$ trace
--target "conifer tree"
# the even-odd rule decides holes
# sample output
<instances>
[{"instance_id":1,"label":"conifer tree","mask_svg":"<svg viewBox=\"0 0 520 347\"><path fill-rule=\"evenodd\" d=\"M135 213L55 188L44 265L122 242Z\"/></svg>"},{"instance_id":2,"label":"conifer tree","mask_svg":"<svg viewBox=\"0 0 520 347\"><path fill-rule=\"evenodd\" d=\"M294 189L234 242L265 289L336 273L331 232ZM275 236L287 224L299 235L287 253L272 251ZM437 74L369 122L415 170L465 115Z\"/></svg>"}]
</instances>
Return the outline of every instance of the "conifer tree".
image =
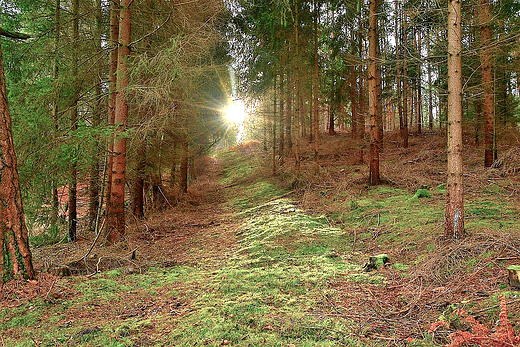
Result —
<instances>
[{"instance_id":1,"label":"conifer tree","mask_svg":"<svg viewBox=\"0 0 520 347\"><path fill-rule=\"evenodd\" d=\"M449 0L448 5L448 146L447 144L448 156L447 199L445 217L445 236L452 239L457 239L464 235L465 231L464 226L464 213L463 196L464 188L463 184L462 141L462 55L461 0Z\"/></svg>"},{"instance_id":2,"label":"conifer tree","mask_svg":"<svg viewBox=\"0 0 520 347\"><path fill-rule=\"evenodd\" d=\"M108 238L111 243L115 243L121 239L125 232L125 203L126 163L126 158L127 144L125 134L128 118L128 113L127 90L129 79L129 61L131 38L131 12L130 7L132 0L121 0L118 58L117 72L115 114L115 124L117 128L115 135L114 146L114 159L112 168L111 187L111 194L108 209Z\"/></svg>"},{"instance_id":3,"label":"conifer tree","mask_svg":"<svg viewBox=\"0 0 520 347\"><path fill-rule=\"evenodd\" d=\"M0 161L0 249L2 253L0 257L0 282L11 276L22 274L31 279L35 278L35 273L32 262L32 255L29 247L28 232L25 222L25 217L17 168L17 160L13 140L11 125L11 117L8 104L7 91L2 58L2 49L0 43L0 150L1 154ZM28 38L23 35L2 30L0 35L16 38Z\"/></svg>"}]
</instances>

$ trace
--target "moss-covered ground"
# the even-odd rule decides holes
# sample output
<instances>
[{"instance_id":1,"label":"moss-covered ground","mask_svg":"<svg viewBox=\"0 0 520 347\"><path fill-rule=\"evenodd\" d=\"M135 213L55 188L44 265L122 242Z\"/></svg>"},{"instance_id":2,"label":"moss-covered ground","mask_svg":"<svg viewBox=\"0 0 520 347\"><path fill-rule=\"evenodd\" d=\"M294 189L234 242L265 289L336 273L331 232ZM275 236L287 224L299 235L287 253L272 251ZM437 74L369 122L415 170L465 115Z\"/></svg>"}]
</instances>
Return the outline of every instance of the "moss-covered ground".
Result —
<instances>
[{"instance_id":1,"label":"moss-covered ground","mask_svg":"<svg viewBox=\"0 0 520 347\"><path fill-rule=\"evenodd\" d=\"M258 145L253 143L217 153L220 170L214 177L219 207L212 200L197 207L168 211L137 227L128 245L122 246L123 252L139 248L136 261L120 260L112 270L71 277L57 277L45 271L44 261L38 263L42 273L35 284L19 280L7 283L2 292L0 312L0 346L221 346L330 346L443 345L447 340L448 329L428 332L429 325L440 319L448 320L451 330L468 328L451 314L456 310L464 309L486 324L498 319L498 294L505 294L510 306L510 318L514 323L519 317L518 290L507 285L506 268L519 258L518 211L514 199L504 198L509 192L494 183L471 193L466 203L467 230L474 231L464 242L453 243L442 239L445 187L441 185L410 187L393 183L367 188L361 180L363 169L350 170L340 165L324 165L320 180L303 182L296 192L290 188L292 182L270 177ZM371 254L389 254L390 263L376 270L366 272L363 267ZM71 252L70 248L46 248L45 252ZM327 183L342 174L345 185Z\"/></svg>"}]
</instances>

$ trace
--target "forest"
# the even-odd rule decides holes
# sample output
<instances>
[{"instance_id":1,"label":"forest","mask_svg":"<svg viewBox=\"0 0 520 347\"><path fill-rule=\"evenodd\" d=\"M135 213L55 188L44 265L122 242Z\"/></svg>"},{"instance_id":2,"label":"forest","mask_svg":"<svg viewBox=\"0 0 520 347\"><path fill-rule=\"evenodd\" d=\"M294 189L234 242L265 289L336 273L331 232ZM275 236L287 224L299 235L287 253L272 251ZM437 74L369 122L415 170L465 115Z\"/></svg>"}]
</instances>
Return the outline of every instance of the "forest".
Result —
<instances>
[{"instance_id":1,"label":"forest","mask_svg":"<svg viewBox=\"0 0 520 347\"><path fill-rule=\"evenodd\" d=\"M477 346L520 347L520 108L520 0L9 0L0 3L0 346Z\"/></svg>"}]
</instances>

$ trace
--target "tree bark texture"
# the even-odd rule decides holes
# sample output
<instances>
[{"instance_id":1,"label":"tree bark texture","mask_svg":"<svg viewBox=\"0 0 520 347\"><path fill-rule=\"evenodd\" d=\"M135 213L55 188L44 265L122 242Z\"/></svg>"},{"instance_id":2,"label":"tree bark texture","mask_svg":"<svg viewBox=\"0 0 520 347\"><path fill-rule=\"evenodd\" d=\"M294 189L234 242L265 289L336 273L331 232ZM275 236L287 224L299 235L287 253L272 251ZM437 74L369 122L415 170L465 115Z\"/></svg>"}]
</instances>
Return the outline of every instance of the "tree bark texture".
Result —
<instances>
[{"instance_id":1,"label":"tree bark texture","mask_svg":"<svg viewBox=\"0 0 520 347\"><path fill-rule=\"evenodd\" d=\"M480 8L479 12L481 44L480 56L482 73L483 99L484 129L484 144L485 148L484 159L484 167L492 167L494 160L494 153L495 149L494 132L495 117L494 110L494 90L493 71L494 67L491 40L492 35L490 9L489 4L491 0L480 0Z\"/></svg>"},{"instance_id":2,"label":"tree bark texture","mask_svg":"<svg viewBox=\"0 0 520 347\"><path fill-rule=\"evenodd\" d=\"M117 91L115 109L115 123L117 127L116 136L114 143L114 154L112 172L112 188L108 214L109 228L108 239L110 243L114 243L120 240L124 234L125 230L125 208L124 204L125 196L126 168L126 138L124 133L127 127L128 109L126 90L129 81L128 74L129 65L128 60L130 52L131 36L131 12L129 7L132 0L122 0L120 14L119 39L117 74L116 91Z\"/></svg>"},{"instance_id":3,"label":"tree bark texture","mask_svg":"<svg viewBox=\"0 0 520 347\"><path fill-rule=\"evenodd\" d=\"M431 45L430 41L431 37L430 33L430 29L427 29L427 63L428 85L428 111L429 131L433 131L433 106L432 83L432 73L430 57L431 49Z\"/></svg>"},{"instance_id":4,"label":"tree bark texture","mask_svg":"<svg viewBox=\"0 0 520 347\"><path fill-rule=\"evenodd\" d=\"M359 112L358 117L359 121L358 130L358 140L360 147L358 153L358 161L361 165L364 161L364 142L366 131L365 132L366 122L366 93L365 88L366 72L363 65L361 65L357 68L359 69L358 73L359 89L358 99L359 103ZM361 29L357 32L358 40L358 51L361 57L364 47L364 39ZM360 27L362 24L361 18L359 19Z\"/></svg>"},{"instance_id":5,"label":"tree bark texture","mask_svg":"<svg viewBox=\"0 0 520 347\"><path fill-rule=\"evenodd\" d=\"M53 83L58 86L60 56L59 52L60 44L61 16L61 0L56 0L54 17L55 21L54 46L55 53L54 60ZM59 131L59 104L61 96L61 91L59 87L56 87L56 94L52 107L52 117L53 119L55 132L54 137L56 142ZM53 223L57 223L59 216L59 209L58 184L55 179L53 179L52 196L52 203Z\"/></svg>"},{"instance_id":6,"label":"tree bark texture","mask_svg":"<svg viewBox=\"0 0 520 347\"><path fill-rule=\"evenodd\" d=\"M72 70L73 78L75 78L73 99L70 118L70 127L73 133L78 129L78 109L79 87L78 69L79 61L78 52L79 48L79 0L74 0L72 4L72 13L73 17L72 26L73 54L73 65ZM77 237L77 164L74 158L71 163L68 200L68 207L69 229L68 235L70 241L75 241Z\"/></svg>"},{"instance_id":7,"label":"tree bark texture","mask_svg":"<svg viewBox=\"0 0 520 347\"><path fill-rule=\"evenodd\" d=\"M273 113L272 118L273 116L272 137L272 175L275 176L277 172L277 167L276 169L277 163L276 159L277 139L277 120L276 122L277 116L277 81L278 77L276 76L275 75L273 90Z\"/></svg>"},{"instance_id":8,"label":"tree bark texture","mask_svg":"<svg viewBox=\"0 0 520 347\"><path fill-rule=\"evenodd\" d=\"M408 69L408 64L407 60L408 54L407 44L408 46L407 32L408 24L406 11L403 11L403 69L403 120L403 126L400 133L403 143L403 147L407 148L409 144L408 117L409 112L409 107L408 107L410 91L409 92Z\"/></svg>"},{"instance_id":9,"label":"tree bark texture","mask_svg":"<svg viewBox=\"0 0 520 347\"><path fill-rule=\"evenodd\" d=\"M421 34L420 30L416 30L416 41L417 53L419 57L417 67L417 90L416 109L417 129L417 133L420 134L422 133L422 125L423 121L422 116L422 63L422 56L421 51L422 49L421 44L422 46Z\"/></svg>"},{"instance_id":10,"label":"tree bark texture","mask_svg":"<svg viewBox=\"0 0 520 347\"><path fill-rule=\"evenodd\" d=\"M280 165L283 165L284 161L285 149L285 143L284 118L285 109L284 104L284 73L280 74L279 93L280 98L279 113L279 131L280 135L279 144L279 151Z\"/></svg>"},{"instance_id":11,"label":"tree bark texture","mask_svg":"<svg viewBox=\"0 0 520 347\"><path fill-rule=\"evenodd\" d=\"M119 18L120 12L119 4L119 0L115 0L111 2L110 11L110 38L109 45L110 51L109 80L108 84L109 90L107 122L109 126L114 126L115 122L115 110L117 90L116 92L117 76L118 52ZM108 146L107 169L107 194L106 196L107 206L110 202L112 187L112 176L114 147L114 139L110 138Z\"/></svg>"},{"instance_id":12,"label":"tree bark texture","mask_svg":"<svg viewBox=\"0 0 520 347\"><path fill-rule=\"evenodd\" d=\"M11 128L11 119L8 104L6 85L2 59L2 51L0 45L0 148L1 152L0 171L0 249L3 253L0 257L0 281L4 280L12 275L22 274L31 279L35 278L35 273L32 262L32 256L29 248L28 231L25 222L25 217L24 213L17 169L17 161L14 146ZM18 259L22 259L20 264Z\"/></svg>"},{"instance_id":13,"label":"tree bark texture","mask_svg":"<svg viewBox=\"0 0 520 347\"><path fill-rule=\"evenodd\" d=\"M301 160L300 155L300 150L301 134L300 130L302 122L301 97L301 90L300 67L299 44L300 46L299 37L299 1L297 0L295 2L295 21L294 28L295 50L295 59L296 63L294 67L294 71L295 75L294 77L295 93L295 99L294 103L295 107L295 117L294 121L295 127L295 152L294 150L295 158L295 172L296 182L299 180Z\"/></svg>"},{"instance_id":14,"label":"tree bark texture","mask_svg":"<svg viewBox=\"0 0 520 347\"><path fill-rule=\"evenodd\" d=\"M379 113L381 112L380 103L381 94L380 75L378 79L377 73L380 73L378 58L377 22L377 16L379 0L370 0L369 5L369 68L368 74L369 94L370 133L370 174L369 181L371 185L378 185L380 182L379 161L380 147L380 138L379 131L381 115Z\"/></svg>"},{"instance_id":15,"label":"tree bark texture","mask_svg":"<svg viewBox=\"0 0 520 347\"><path fill-rule=\"evenodd\" d=\"M401 64L400 60L401 42L399 34L399 23L400 25L399 16L399 11L398 2L399 1L395 0L395 26L396 52L396 81L397 89L396 87L397 99L397 105L399 122L399 126L401 138L403 142L403 147L406 137L408 137L404 133L403 107L402 96L402 89Z\"/></svg>"},{"instance_id":16,"label":"tree bark texture","mask_svg":"<svg viewBox=\"0 0 520 347\"><path fill-rule=\"evenodd\" d=\"M96 224L97 216L99 208L99 200L101 179L100 174L100 157L98 152L99 142L96 137L96 151L90 168L89 191L89 230L94 231ZM92 123L93 127L99 127L101 120L102 105L101 101L102 95L102 88L101 81L98 81L96 85L96 103L94 112L92 116ZM102 13L101 0L97 0L96 7L96 48L102 51L102 37L103 33L102 20Z\"/></svg>"},{"instance_id":17,"label":"tree bark texture","mask_svg":"<svg viewBox=\"0 0 520 347\"><path fill-rule=\"evenodd\" d=\"M315 172L317 174L319 170L319 61L318 48L319 44L318 39L318 29L319 7L318 2L314 0L314 16L313 20L314 32L314 88L315 91L314 98L314 150Z\"/></svg>"},{"instance_id":18,"label":"tree bark texture","mask_svg":"<svg viewBox=\"0 0 520 347\"><path fill-rule=\"evenodd\" d=\"M465 231L464 226L463 184L462 127L462 52L461 37L462 33L461 26L461 0L449 0L448 7L448 143L447 148L448 152L447 181L447 199L445 217L445 236L452 239L457 239L463 235Z\"/></svg>"}]
</instances>

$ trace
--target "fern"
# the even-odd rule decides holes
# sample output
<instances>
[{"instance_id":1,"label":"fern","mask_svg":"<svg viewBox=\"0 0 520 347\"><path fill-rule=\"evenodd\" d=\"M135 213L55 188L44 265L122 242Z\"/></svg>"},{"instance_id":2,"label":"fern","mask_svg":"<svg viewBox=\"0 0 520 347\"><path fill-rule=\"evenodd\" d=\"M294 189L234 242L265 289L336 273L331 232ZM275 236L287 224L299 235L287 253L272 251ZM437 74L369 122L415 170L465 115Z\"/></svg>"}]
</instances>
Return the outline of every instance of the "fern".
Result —
<instances>
[{"instance_id":1,"label":"fern","mask_svg":"<svg viewBox=\"0 0 520 347\"><path fill-rule=\"evenodd\" d=\"M480 346L485 347L520 347L520 335L516 335L508 318L507 313L507 308L505 296L500 295L500 306L501 310L499 316L499 320L500 324L497 328L495 332L490 332L488 328L479 322L473 317L469 316L464 319L467 323L471 325L473 332L467 331L462 331L458 330L449 335L450 342L446 347ZM430 334L441 326L449 327L447 323L443 321L439 321L432 324L429 330ZM452 314L457 314L461 317L468 315L463 310L455 310Z\"/></svg>"}]
</instances>

